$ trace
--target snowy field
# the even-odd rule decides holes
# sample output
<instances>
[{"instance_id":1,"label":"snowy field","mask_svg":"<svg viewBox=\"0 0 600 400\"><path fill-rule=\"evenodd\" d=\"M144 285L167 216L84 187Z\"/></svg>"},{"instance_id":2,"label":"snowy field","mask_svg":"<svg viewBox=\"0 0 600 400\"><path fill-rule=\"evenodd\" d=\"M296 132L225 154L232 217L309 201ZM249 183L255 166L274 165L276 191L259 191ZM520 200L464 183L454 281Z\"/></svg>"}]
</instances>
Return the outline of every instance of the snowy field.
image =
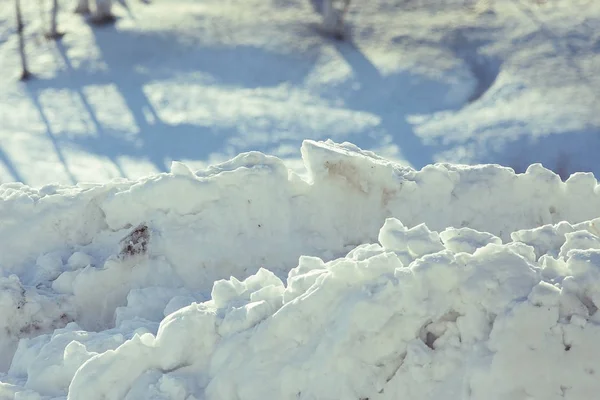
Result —
<instances>
[{"instance_id":1,"label":"snowy field","mask_svg":"<svg viewBox=\"0 0 600 400\"><path fill-rule=\"evenodd\" d=\"M310 182L289 171L281 160L258 153L248 153L196 174L184 164L173 162L172 171L131 182L36 189L11 183L1 187L0 224L0 308L3 314L0 332L0 399L251 400L280 399L327 400L349 399L474 400L591 400L599 393L600 312L600 218L600 186L591 174L576 173L566 182L538 165L519 175L498 166L461 167L439 164L416 172L346 145L306 141L301 149Z\"/></svg>"},{"instance_id":2,"label":"snowy field","mask_svg":"<svg viewBox=\"0 0 600 400\"><path fill-rule=\"evenodd\" d=\"M58 43L43 40L38 3L24 1L32 81L19 83L12 1L0 0L0 225L0 400L593 400L600 394L600 187L593 173L600 175L600 3L588 1L489 0L465 8L462 0L355 1L350 11L351 43L333 42L316 33L318 19L307 2L291 0L159 0L114 7L119 16L116 25L92 28L78 15L62 12L59 25L68 34Z\"/></svg>"},{"instance_id":3,"label":"snowy field","mask_svg":"<svg viewBox=\"0 0 600 400\"><path fill-rule=\"evenodd\" d=\"M12 0L0 1L0 182L18 180L37 187L49 183L103 182L116 177L134 178L168 170L172 160L184 161L197 168L226 160L244 151L256 150L277 156L299 172L302 167L298 150L303 139L346 141L418 169L435 162L500 163L521 172L536 161L566 177L576 171L600 172L597 154L600 149L600 3L592 0L548 0L543 4L535 0L480 0L472 7L473 0L401 0L353 1L348 18L352 42L340 43L323 38L312 28L320 19L306 0L156 0L150 4L129 0L129 11L117 4L114 11L120 17L115 26L92 29L78 14L60 13L59 23L66 36L58 43L44 41L37 1L24 1L32 69L39 79L25 85L14 80L18 73L17 40L14 29Z\"/></svg>"}]
</instances>

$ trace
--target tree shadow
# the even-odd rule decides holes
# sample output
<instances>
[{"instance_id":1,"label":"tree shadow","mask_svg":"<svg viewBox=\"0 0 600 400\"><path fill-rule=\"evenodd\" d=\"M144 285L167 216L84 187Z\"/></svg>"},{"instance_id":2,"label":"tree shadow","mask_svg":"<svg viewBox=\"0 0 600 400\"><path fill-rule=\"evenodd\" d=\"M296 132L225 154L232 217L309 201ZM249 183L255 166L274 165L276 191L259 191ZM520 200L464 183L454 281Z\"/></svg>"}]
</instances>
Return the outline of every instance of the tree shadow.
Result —
<instances>
[{"instance_id":1,"label":"tree shadow","mask_svg":"<svg viewBox=\"0 0 600 400\"><path fill-rule=\"evenodd\" d=\"M14 164L7 154L2 150L2 146L0 144L0 162L4 164L14 180L18 182L24 182L23 178Z\"/></svg>"},{"instance_id":2,"label":"tree shadow","mask_svg":"<svg viewBox=\"0 0 600 400\"><path fill-rule=\"evenodd\" d=\"M44 123L46 130L46 134L51 142L53 146L55 152L64 169L67 176L71 184L75 184L77 181L75 177L71 171L62 151L61 145L55 134L47 116L41 103L38 95L36 91L31 88L33 87L27 86L26 89L31 99L34 106L38 112L43 123Z\"/></svg>"},{"instance_id":3,"label":"tree shadow","mask_svg":"<svg viewBox=\"0 0 600 400\"><path fill-rule=\"evenodd\" d=\"M584 23L579 25L579 29L588 28L588 34L581 38L576 34L572 32L564 36L559 36L537 15L525 4L520 0L512 0L513 4L528 18L537 29L534 34L540 33L546 41L551 44L557 54L565 54L568 56L563 59L570 69L574 71L578 79L583 82L595 99L596 103L600 104L600 96L598 93L597 82L593 81L585 72L577 62L577 57L583 54L592 54L598 42L592 42L593 34L593 28L589 27L587 19ZM579 42L586 44L583 47ZM598 21L597 17L594 21Z\"/></svg>"},{"instance_id":4,"label":"tree shadow","mask_svg":"<svg viewBox=\"0 0 600 400\"><path fill-rule=\"evenodd\" d=\"M194 38L185 38L175 32L158 32L119 30L115 25L92 29L100 60L106 68L100 71L91 71L84 67L75 68L69 56L69 47L62 42L56 42L56 51L65 67L52 79L35 81L28 84L27 92L46 126L46 132L71 181L76 181L63 154L63 146L73 147L92 154L110 159L122 177L127 177L119 163L121 156L149 160L158 171L166 171L170 160L190 159L195 160L205 160L211 154L223 151L228 139L241 134L233 121L226 126L187 122L185 116L180 123L166 122L147 96L144 87L160 79L172 79L181 74L201 75L203 85L253 89L261 87L275 86L285 82L299 83L312 67L311 63L300 64L286 55L271 53L259 48L250 46L238 46L227 48L210 48L194 42ZM94 135L58 135L53 130L39 97L46 89L67 90L76 95L93 126ZM107 86L115 88L125 105L127 113L132 116L136 131L135 140L131 139L131 132L112 127L99 117L94 102L89 99L84 88ZM264 68L270 65L277 65L281 68Z\"/></svg>"},{"instance_id":5,"label":"tree shadow","mask_svg":"<svg viewBox=\"0 0 600 400\"><path fill-rule=\"evenodd\" d=\"M525 172L528 166L534 163L539 163L558 174L564 181L574 172L595 172L596 177L600 163L590 164L590 160L595 160L600 149L600 132L596 129L567 132L559 132L542 136L537 138L524 135L513 141L506 143L501 152L496 153L489 151L485 162L493 162L512 167L518 173Z\"/></svg>"},{"instance_id":6,"label":"tree shadow","mask_svg":"<svg viewBox=\"0 0 600 400\"><path fill-rule=\"evenodd\" d=\"M453 109L452 106L442 104L439 100L440 92L445 90L439 83L413 74L409 72L402 72L384 76L362 51L351 42L335 42L334 45L338 53L351 68L359 88L351 95L346 97L345 102L349 108L370 113L379 117L380 121L379 131L378 135L365 135L355 138L355 144L363 148L375 148L383 135L389 135L400 150L404 159L417 169L433 162L432 154L433 148L425 144L413 130L413 126L408 120L409 115L433 113L444 110Z\"/></svg>"}]
</instances>

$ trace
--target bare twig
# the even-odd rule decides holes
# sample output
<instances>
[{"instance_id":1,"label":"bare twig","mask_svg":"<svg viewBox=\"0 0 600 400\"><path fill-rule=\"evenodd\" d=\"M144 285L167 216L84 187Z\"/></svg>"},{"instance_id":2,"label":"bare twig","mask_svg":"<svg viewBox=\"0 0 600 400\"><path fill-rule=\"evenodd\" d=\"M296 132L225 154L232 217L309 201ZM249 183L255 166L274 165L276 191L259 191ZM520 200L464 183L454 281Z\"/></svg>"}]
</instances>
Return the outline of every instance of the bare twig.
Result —
<instances>
[{"instance_id":1,"label":"bare twig","mask_svg":"<svg viewBox=\"0 0 600 400\"><path fill-rule=\"evenodd\" d=\"M50 30L44 36L48 39L52 39L56 40L61 38L65 34L58 31L57 24L57 17L59 8L58 4L58 0L53 0L51 14L51 19Z\"/></svg>"},{"instance_id":2,"label":"bare twig","mask_svg":"<svg viewBox=\"0 0 600 400\"><path fill-rule=\"evenodd\" d=\"M19 39L19 51L21 59L21 75L20 79L25 81L33 77L28 68L27 60L25 50L24 25L22 16L20 0L15 0L16 21L17 27L17 31Z\"/></svg>"},{"instance_id":3,"label":"bare twig","mask_svg":"<svg viewBox=\"0 0 600 400\"><path fill-rule=\"evenodd\" d=\"M75 13L82 14L89 14L91 10L90 9L89 0L78 0L77 5L74 11Z\"/></svg>"}]
</instances>

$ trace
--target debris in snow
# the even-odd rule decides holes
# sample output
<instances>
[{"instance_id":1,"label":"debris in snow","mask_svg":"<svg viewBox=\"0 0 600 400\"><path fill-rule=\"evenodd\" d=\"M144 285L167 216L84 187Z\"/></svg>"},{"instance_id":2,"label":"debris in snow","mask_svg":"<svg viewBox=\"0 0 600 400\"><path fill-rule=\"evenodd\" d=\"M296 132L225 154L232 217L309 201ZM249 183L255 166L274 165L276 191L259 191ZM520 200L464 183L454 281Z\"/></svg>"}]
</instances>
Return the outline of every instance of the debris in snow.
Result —
<instances>
[{"instance_id":1,"label":"debris in snow","mask_svg":"<svg viewBox=\"0 0 600 400\"><path fill-rule=\"evenodd\" d=\"M148 226L145 224L140 224L135 228L125 237L120 242L121 247L119 254L121 258L125 258L140 255L146 254L147 252L150 239L150 232Z\"/></svg>"}]
</instances>

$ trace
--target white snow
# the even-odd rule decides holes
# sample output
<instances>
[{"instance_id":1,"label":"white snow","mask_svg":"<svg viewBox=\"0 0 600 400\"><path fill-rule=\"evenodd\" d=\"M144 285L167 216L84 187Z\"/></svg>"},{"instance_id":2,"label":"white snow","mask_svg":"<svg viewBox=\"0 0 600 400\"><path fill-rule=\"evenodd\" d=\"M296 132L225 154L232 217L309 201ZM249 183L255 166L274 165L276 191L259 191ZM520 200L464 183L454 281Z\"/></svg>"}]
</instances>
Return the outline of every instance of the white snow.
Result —
<instances>
[{"instance_id":1,"label":"white snow","mask_svg":"<svg viewBox=\"0 0 600 400\"><path fill-rule=\"evenodd\" d=\"M352 41L340 43L322 36L316 26L323 20L307 0L238 0L72 1L58 15L58 31L67 34L58 42L44 40L50 17L41 18L40 2L22 2L30 67L36 78L26 83L17 81L19 63L13 0L0 1L0 400L592 400L600 391L600 186L597 180L600 121L600 3L587 0L485 0L353 1L345 19ZM97 22L111 12L118 18L113 26L92 26L74 10L91 12Z\"/></svg>"},{"instance_id":2,"label":"white snow","mask_svg":"<svg viewBox=\"0 0 600 400\"><path fill-rule=\"evenodd\" d=\"M48 29L48 18L40 19L39 1L23 1L30 66L37 79L25 84L16 81L19 65L17 42L13 24L13 0L0 1L0 182L22 181L36 188L50 183L104 182L117 177L133 179L168 170L172 161L182 161L200 169L253 149L276 155L297 171L303 168L296 150L304 139L346 141L418 169L435 162L500 163L523 173L530 164L539 162L566 178L575 171L600 172L597 154L600 144L600 81L599 66L600 2L588 0L549 0L541 4L535 0L391 0L353 1L345 19L353 42L341 43L324 38L314 26L322 21L309 0L218 0L90 1L94 13L111 4L118 19L114 26L90 26L81 15L71 13L77 2L62 2L58 22L65 35L59 43L45 41L41 34Z\"/></svg>"},{"instance_id":3,"label":"white snow","mask_svg":"<svg viewBox=\"0 0 600 400\"><path fill-rule=\"evenodd\" d=\"M592 174L575 173L567 182L537 164L521 175L500 166L431 165L417 172L345 143L304 141L301 154L309 175L304 179L286 168L283 161L254 151L196 173L183 163L173 163L173 171L136 180L94 185L31 187L15 184L1 185L0 226L1 305L4 315L0 337L0 399L166 399L172 400L355 399L590 400L600 388L597 377L600 333L600 187Z\"/></svg>"}]
</instances>

